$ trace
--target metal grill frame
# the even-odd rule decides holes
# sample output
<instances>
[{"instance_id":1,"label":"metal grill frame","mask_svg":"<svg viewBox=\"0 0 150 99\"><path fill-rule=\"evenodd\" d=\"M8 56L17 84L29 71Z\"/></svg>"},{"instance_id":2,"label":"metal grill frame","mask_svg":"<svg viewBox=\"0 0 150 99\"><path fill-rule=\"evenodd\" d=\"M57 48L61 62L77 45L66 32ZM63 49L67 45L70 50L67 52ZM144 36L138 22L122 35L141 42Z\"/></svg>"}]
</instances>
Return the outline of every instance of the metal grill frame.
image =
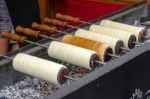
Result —
<instances>
[{"instance_id":1,"label":"metal grill frame","mask_svg":"<svg viewBox=\"0 0 150 99\"><path fill-rule=\"evenodd\" d=\"M119 58L107 63L106 65L102 67L97 69L86 75L80 79L72 83L71 84L57 90L57 91L50 95L44 98L47 99L57 99L62 98L67 95L82 87L98 78L119 67L123 64L133 59L143 53L150 50L150 44L146 44L141 47L137 48L134 48L132 52L129 52ZM141 3L134 5L124 9L118 11L114 13L109 14L103 17L92 20L91 22L94 23L98 24L100 20L104 19L108 19L118 21L124 22L125 18L126 19L128 18L125 16L132 17L136 17L138 16L132 14L140 9L147 9L146 3L145 2L141 2ZM49 59L49 58L46 52L48 52L44 48L31 44L24 47L19 50L12 52L8 53L7 55L11 57L14 57L17 53L21 52L34 55L35 56L39 56L43 58ZM24 74L20 73L17 72L12 69L9 70L0 74L0 78L3 79L0 83L0 88L2 88L4 84L5 85L11 85L24 78ZM1 57L0 58L0 69L6 69L12 66L10 61ZM49 39L44 39L38 42L42 44L49 46ZM89 24L83 24L79 26L79 27L87 29L89 28ZM72 28L67 30L65 31L73 34L76 29L77 28ZM53 36L53 37L61 39L64 34L62 34L60 33ZM139 16L137 19L138 19L141 17ZM148 13L144 13L145 15Z\"/></svg>"}]
</instances>

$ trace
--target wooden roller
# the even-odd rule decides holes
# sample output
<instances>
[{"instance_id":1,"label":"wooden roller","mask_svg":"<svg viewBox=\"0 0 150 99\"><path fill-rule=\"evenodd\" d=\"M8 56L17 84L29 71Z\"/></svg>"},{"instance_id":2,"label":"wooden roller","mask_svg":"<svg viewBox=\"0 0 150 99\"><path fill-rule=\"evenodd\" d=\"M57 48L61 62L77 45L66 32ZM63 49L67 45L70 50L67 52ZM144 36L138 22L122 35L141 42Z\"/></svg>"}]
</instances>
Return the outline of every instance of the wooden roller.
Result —
<instances>
[{"instance_id":1,"label":"wooden roller","mask_svg":"<svg viewBox=\"0 0 150 99\"><path fill-rule=\"evenodd\" d=\"M68 15L63 15L59 13L57 13L56 16L56 18L66 21L72 21L70 22L80 23L80 18L76 18Z\"/></svg>"},{"instance_id":2,"label":"wooden roller","mask_svg":"<svg viewBox=\"0 0 150 99\"><path fill-rule=\"evenodd\" d=\"M13 62L13 68L17 71L24 73L31 76L37 77L41 79L45 80L54 84L58 84L59 85L63 84L68 80L64 77L68 75L68 68L67 70L66 66L50 61L43 59L33 56L22 53L19 53L14 57Z\"/></svg>"},{"instance_id":3,"label":"wooden roller","mask_svg":"<svg viewBox=\"0 0 150 99\"><path fill-rule=\"evenodd\" d=\"M109 61L111 58L111 56L109 56L106 54L104 53L108 53L112 54L112 49L107 45L109 44L104 43L91 40L79 37L77 37L70 35L65 35L62 40L62 42L70 44L84 48L92 50L98 53L100 61Z\"/></svg>"},{"instance_id":4,"label":"wooden roller","mask_svg":"<svg viewBox=\"0 0 150 99\"><path fill-rule=\"evenodd\" d=\"M24 36L20 36L16 34L14 34L7 32L3 32L1 33L2 37L3 37L16 41L20 41L18 42L23 43L25 41L26 37Z\"/></svg>"},{"instance_id":5,"label":"wooden roller","mask_svg":"<svg viewBox=\"0 0 150 99\"><path fill-rule=\"evenodd\" d=\"M146 32L144 27L138 27L126 24L112 21L108 20L102 20L99 25L102 26L103 26L116 29L123 30L131 33L135 35L136 36L136 40L141 43L143 43L145 41L145 37L147 33Z\"/></svg>"},{"instance_id":6,"label":"wooden roller","mask_svg":"<svg viewBox=\"0 0 150 99\"><path fill-rule=\"evenodd\" d=\"M46 32L53 34L55 33L56 27L51 27L47 25L43 24L39 24L35 22L32 23L32 28L37 29L41 31Z\"/></svg>"},{"instance_id":7,"label":"wooden roller","mask_svg":"<svg viewBox=\"0 0 150 99\"><path fill-rule=\"evenodd\" d=\"M16 28L16 32L21 32L25 34L26 35L31 36L38 37L38 36L40 33L40 31L35 31L29 28L25 28L21 26L17 26Z\"/></svg>"},{"instance_id":8,"label":"wooden roller","mask_svg":"<svg viewBox=\"0 0 150 99\"><path fill-rule=\"evenodd\" d=\"M94 51L87 49L76 46L69 44L61 42L53 41L52 41L49 46L48 51L48 55L53 58L56 59L66 62L73 64L76 66L81 66L79 67L85 68L91 70L93 68L95 68L95 64L97 60L99 60L98 54Z\"/></svg>"},{"instance_id":9,"label":"wooden roller","mask_svg":"<svg viewBox=\"0 0 150 99\"><path fill-rule=\"evenodd\" d=\"M59 20L55 19L51 19L47 17L45 17L43 21L44 21L44 23L57 26L61 26L65 27L67 24L67 22L63 22Z\"/></svg>"},{"instance_id":10,"label":"wooden roller","mask_svg":"<svg viewBox=\"0 0 150 99\"><path fill-rule=\"evenodd\" d=\"M108 44L110 44L110 46L113 50L113 53L117 55L119 55L123 52L122 51L121 47L124 47L124 45L123 41L117 38L105 35L100 34L85 30L81 29L79 29L75 32L75 36L84 38L96 41L100 42L104 42Z\"/></svg>"},{"instance_id":11,"label":"wooden roller","mask_svg":"<svg viewBox=\"0 0 150 99\"><path fill-rule=\"evenodd\" d=\"M91 25L89 29L89 31L95 32L96 33L110 36L119 38L119 39L123 40L126 48L130 48L131 49L135 47L135 43L133 42L136 42L136 36L129 32L121 30L111 28L102 26L95 25Z\"/></svg>"}]
</instances>

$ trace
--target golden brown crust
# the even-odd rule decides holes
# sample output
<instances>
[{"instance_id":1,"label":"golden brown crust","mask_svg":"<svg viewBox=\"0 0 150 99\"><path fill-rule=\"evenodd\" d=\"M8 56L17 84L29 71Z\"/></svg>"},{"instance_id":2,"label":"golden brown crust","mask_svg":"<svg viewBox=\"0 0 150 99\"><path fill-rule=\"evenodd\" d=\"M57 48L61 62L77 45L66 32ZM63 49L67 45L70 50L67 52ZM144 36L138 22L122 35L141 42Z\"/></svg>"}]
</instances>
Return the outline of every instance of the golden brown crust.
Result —
<instances>
[{"instance_id":1,"label":"golden brown crust","mask_svg":"<svg viewBox=\"0 0 150 99\"><path fill-rule=\"evenodd\" d=\"M91 40L79 37L77 37L70 35L65 35L62 40L62 42L70 44L81 47L92 50L98 53L99 57L100 60L103 61L104 61L105 57L104 58L105 54L105 51L107 47L110 47L108 45L104 43Z\"/></svg>"}]
</instances>

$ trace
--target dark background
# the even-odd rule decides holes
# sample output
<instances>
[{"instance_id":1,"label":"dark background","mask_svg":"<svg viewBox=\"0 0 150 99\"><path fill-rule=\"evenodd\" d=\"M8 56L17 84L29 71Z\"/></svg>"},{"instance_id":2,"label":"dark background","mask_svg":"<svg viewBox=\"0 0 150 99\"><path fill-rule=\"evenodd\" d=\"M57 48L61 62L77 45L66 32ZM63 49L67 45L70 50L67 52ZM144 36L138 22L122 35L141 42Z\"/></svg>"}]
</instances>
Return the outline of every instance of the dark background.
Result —
<instances>
[{"instance_id":1,"label":"dark background","mask_svg":"<svg viewBox=\"0 0 150 99\"><path fill-rule=\"evenodd\" d=\"M22 25L20 26L31 28L32 21L33 22L40 22L40 20L38 8L37 0L5 0L9 11L12 22L15 28L18 25ZM41 38L28 37L29 40L36 41L40 39ZM19 45L21 45L21 47L26 45L29 43L24 43ZM21 34L23 35L22 32Z\"/></svg>"},{"instance_id":2,"label":"dark background","mask_svg":"<svg viewBox=\"0 0 150 99\"><path fill-rule=\"evenodd\" d=\"M11 15L12 23L13 21L14 26L21 25L27 27L31 27L31 23L35 21L38 22L39 22L39 16L38 7L37 0L6 0L6 1L10 15Z\"/></svg>"}]
</instances>

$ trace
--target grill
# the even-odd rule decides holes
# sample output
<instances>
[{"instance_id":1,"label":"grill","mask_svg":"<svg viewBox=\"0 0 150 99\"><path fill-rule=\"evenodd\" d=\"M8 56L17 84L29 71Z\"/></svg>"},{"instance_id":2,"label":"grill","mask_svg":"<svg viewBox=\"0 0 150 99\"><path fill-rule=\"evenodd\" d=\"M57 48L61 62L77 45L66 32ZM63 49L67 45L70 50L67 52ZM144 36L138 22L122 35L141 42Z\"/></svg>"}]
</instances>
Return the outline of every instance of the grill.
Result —
<instances>
[{"instance_id":1,"label":"grill","mask_svg":"<svg viewBox=\"0 0 150 99\"><path fill-rule=\"evenodd\" d=\"M83 97L81 98L92 99L90 98L99 99L99 98L106 99L135 99L135 97L139 98L140 97L146 97L146 99L149 95L149 83L150 81L148 77L149 73L149 71L148 73L150 63L149 63L148 59L150 52L149 53L150 44L146 42L143 46L135 48L130 52L128 52L117 59L112 60L108 62L105 66L99 67L94 70L89 72L89 71L84 74L81 78L76 76L77 80L73 82L69 80L68 84L67 84L62 87L57 87L53 93L43 97L46 99L57 99L61 98L66 99L75 99ZM116 21L124 23L131 24L135 23L135 21L140 21L141 17L147 16L148 14L148 8L145 2L141 2L141 3L135 5L119 11L91 21L93 23L97 24L103 19L107 19ZM17 72L10 68L12 67L11 62L12 61L10 61L1 57L0 58L0 67L1 71L0 78L1 78L0 85L0 89L1 89L5 86L10 86L15 84L20 81L21 81L26 78L27 75ZM60 61L49 58L46 52L48 52L44 48L34 45L30 44L30 45L24 47L16 51L7 54L7 56L13 57L19 52L21 52L29 54L46 59L56 61L57 63L61 63ZM46 39L43 39L38 43L43 44L48 46L50 40ZM80 27L85 29L89 29L89 24L83 24L78 27ZM73 34L76 29L75 28L71 28L71 29L65 31ZM62 38L63 34L57 34L52 37L58 38ZM69 74L74 77L75 75L76 74ZM64 63L62 64L66 64L68 63ZM70 68L73 69L73 67Z\"/></svg>"}]
</instances>

